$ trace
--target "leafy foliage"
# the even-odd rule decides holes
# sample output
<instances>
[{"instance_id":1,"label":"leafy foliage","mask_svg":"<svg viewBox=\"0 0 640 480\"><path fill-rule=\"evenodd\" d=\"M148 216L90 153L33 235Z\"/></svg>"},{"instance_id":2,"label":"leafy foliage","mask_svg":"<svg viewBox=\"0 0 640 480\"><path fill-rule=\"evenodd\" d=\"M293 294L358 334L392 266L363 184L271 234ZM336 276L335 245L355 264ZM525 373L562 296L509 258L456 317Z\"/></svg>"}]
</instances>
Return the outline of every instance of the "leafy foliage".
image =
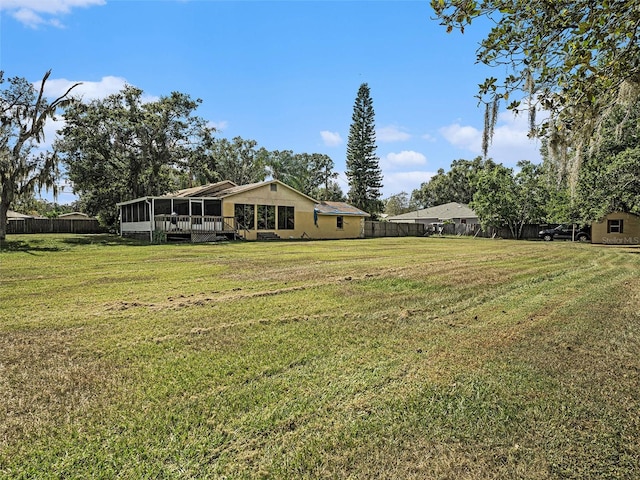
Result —
<instances>
[{"instance_id":1,"label":"leafy foliage","mask_svg":"<svg viewBox=\"0 0 640 480\"><path fill-rule=\"evenodd\" d=\"M346 172L350 187L348 194L349 200L354 206L372 214L376 214L382 210L381 194L382 182L382 172L379 166L379 159L376 154L375 133L375 114L368 84L362 83L359 88L354 107L347 145Z\"/></svg>"},{"instance_id":2,"label":"leafy foliage","mask_svg":"<svg viewBox=\"0 0 640 480\"><path fill-rule=\"evenodd\" d=\"M201 101L191 99L188 95L176 92L152 102L144 102L142 90L127 85L121 92L112 95L103 100L95 100L88 104L76 103L65 113L66 126L61 130L62 138L54 144L66 167L70 179L85 211L100 218L103 223L110 225L115 223L116 203L147 195L162 195L177 187L180 175L193 183L208 179L213 174L202 167L212 145L212 130L204 120L192 114Z\"/></svg>"},{"instance_id":3,"label":"leafy foliage","mask_svg":"<svg viewBox=\"0 0 640 480\"><path fill-rule=\"evenodd\" d=\"M414 210L418 207L414 200L413 196L409 197L408 193L403 191L399 193L391 196L384 200L384 212L390 216L399 215Z\"/></svg>"},{"instance_id":4,"label":"leafy foliage","mask_svg":"<svg viewBox=\"0 0 640 480\"><path fill-rule=\"evenodd\" d=\"M504 100L513 111L528 110L532 135L548 136L550 148L558 155L569 147L580 148L594 142L593 133L615 104L626 104L640 95L640 10L636 0L616 0L600 2L585 0L550 1L546 0L485 0L479 1L431 0L431 4L442 24L446 26L448 32L457 29L463 32L476 18L485 17L493 22L491 30L476 52L478 61L490 66L500 67L505 73L502 79L491 77L479 85L479 97L488 106L485 121L485 134L490 135L495 122L496 102ZM550 117L540 124L536 123L536 111L541 109L550 113ZM529 99L523 104L516 97L517 92L525 92Z\"/></svg>"},{"instance_id":5,"label":"leafy foliage","mask_svg":"<svg viewBox=\"0 0 640 480\"><path fill-rule=\"evenodd\" d=\"M57 191L56 181L58 176L58 157L48 152L33 152L35 147L44 139L44 127L47 120L53 118L58 109L69 106L71 101L67 96L77 84L72 86L61 96L51 102L47 101L44 95L45 84L51 73L49 70L44 76L37 92L32 84L22 77L15 77L8 79L8 86L0 91L0 240L4 240L6 236L7 212L15 200L32 196L35 190L51 189L55 195ZM0 70L0 84L4 84L4 75Z\"/></svg>"},{"instance_id":6,"label":"leafy foliage","mask_svg":"<svg viewBox=\"0 0 640 480\"><path fill-rule=\"evenodd\" d=\"M500 164L484 169L479 175L477 181L477 188L470 205L478 215L481 224L483 228L507 225L511 232L513 238L520 238L522 230L525 224L536 223L543 219L548 196L548 192L543 181L543 168L528 161L522 161L518 163L520 171L514 175L513 170Z\"/></svg>"},{"instance_id":7,"label":"leafy foliage","mask_svg":"<svg viewBox=\"0 0 640 480\"><path fill-rule=\"evenodd\" d=\"M296 154L289 150L270 152L267 165L272 177L279 180L303 193L319 200L339 200L344 196L338 185L332 180L337 177L337 173L333 172L334 162L328 155L316 153L310 154L306 153Z\"/></svg>"},{"instance_id":8,"label":"leafy foliage","mask_svg":"<svg viewBox=\"0 0 640 480\"><path fill-rule=\"evenodd\" d=\"M218 139L212 143L211 155L205 160L210 167L210 171L215 171L216 180L229 180L239 185L248 184L263 181L267 175L266 165L267 155L267 151L262 148L258 149L256 140L247 140L237 136L230 141L224 138Z\"/></svg>"},{"instance_id":9,"label":"leafy foliage","mask_svg":"<svg viewBox=\"0 0 640 480\"><path fill-rule=\"evenodd\" d=\"M435 206L451 202L456 202L466 204L470 203L476 190L476 183L478 175L483 169L495 165L491 159L485 160L481 157L477 157L472 161L461 159L452 161L449 172L441 169L427 182L422 183L420 189L414 190L412 194L412 199L424 208Z\"/></svg>"},{"instance_id":10,"label":"leafy foliage","mask_svg":"<svg viewBox=\"0 0 640 480\"><path fill-rule=\"evenodd\" d=\"M640 213L640 100L630 108L617 107L606 119L599 133L601 139L598 147L585 154L576 190L576 201L580 206L580 214L583 219L590 220L598 219L613 211Z\"/></svg>"}]
</instances>

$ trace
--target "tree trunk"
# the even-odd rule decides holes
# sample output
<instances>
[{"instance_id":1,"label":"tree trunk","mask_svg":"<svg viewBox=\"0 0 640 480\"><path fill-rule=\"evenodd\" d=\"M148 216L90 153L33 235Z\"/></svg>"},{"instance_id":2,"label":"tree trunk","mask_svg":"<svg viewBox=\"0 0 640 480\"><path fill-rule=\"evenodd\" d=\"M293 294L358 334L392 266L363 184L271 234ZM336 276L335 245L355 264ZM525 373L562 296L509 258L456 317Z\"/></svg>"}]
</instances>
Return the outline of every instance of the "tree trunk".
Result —
<instances>
[{"instance_id":1,"label":"tree trunk","mask_svg":"<svg viewBox=\"0 0 640 480\"><path fill-rule=\"evenodd\" d=\"M6 202L3 194L0 199L0 241L4 241L6 238L7 226L8 218L7 213L8 215L8 209L9 205L7 200Z\"/></svg>"}]
</instances>

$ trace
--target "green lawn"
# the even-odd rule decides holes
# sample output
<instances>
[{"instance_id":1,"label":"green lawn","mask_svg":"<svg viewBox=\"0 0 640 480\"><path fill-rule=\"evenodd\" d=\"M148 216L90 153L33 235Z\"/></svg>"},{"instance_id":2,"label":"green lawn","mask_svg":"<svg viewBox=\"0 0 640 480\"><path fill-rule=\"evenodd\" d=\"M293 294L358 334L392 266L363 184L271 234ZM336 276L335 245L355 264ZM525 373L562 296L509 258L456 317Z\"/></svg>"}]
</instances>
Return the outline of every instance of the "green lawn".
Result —
<instances>
[{"instance_id":1,"label":"green lawn","mask_svg":"<svg viewBox=\"0 0 640 480\"><path fill-rule=\"evenodd\" d=\"M414 238L282 243L233 243L214 245L140 245L109 236L12 236L0 247L0 478L364 478L371 479L640 478L640 248L460 238Z\"/></svg>"}]
</instances>

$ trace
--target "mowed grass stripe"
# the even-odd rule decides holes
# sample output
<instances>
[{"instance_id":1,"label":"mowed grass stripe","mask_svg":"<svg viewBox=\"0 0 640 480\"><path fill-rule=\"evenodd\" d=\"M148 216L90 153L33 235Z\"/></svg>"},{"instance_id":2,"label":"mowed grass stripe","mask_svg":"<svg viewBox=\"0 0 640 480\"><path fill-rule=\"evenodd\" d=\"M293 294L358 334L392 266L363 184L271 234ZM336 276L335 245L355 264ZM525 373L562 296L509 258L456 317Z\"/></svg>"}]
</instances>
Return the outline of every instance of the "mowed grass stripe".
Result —
<instances>
[{"instance_id":1,"label":"mowed grass stripe","mask_svg":"<svg viewBox=\"0 0 640 480\"><path fill-rule=\"evenodd\" d=\"M41 268L60 268L73 258L72 278L61 280L65 288L12 267L35 256L20 250L1 254L0 265L13 277L23 276L23 291L54 293L35 321L28 319L31 299L11 299L16 317L1 306L0 393L7 400L0 408L0 476L63 476L71 478L260 478L585 478L591 474L630 479L639 466L632 440L640 433L633 407L638 405L638 342L638 257L625 249L606 249L583 245L453 239L386 239L349 242L159 246L122 246L107 237L107 244L73 243L51 239L48 245L61 247L38 257ZM104 289L96 272L114 276L113 267L127 288ZM127 268L116 268L118 255L125 257Z\"/></svg>"}]
</instances>

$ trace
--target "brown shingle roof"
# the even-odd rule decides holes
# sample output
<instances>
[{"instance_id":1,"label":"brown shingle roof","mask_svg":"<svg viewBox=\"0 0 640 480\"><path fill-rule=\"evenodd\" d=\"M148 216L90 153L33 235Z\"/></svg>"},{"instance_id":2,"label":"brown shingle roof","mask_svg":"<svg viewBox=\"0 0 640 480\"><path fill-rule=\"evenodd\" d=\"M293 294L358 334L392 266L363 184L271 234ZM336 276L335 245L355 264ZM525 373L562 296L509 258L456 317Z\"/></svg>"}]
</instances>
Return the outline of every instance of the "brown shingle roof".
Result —
<instances>
[{"instance_id":1,"label":"brown shingle roof","mask_svg":"<svg viewBox=\"0 0 640 480\"><path fill-rule=\"evenodd\" d=\"M180 197L196 197L215 196L216 193L223 191L236 186L236 184L230 181L223 181L219 182L180 190L167 196Z\"/></svg>"}]
</instances>

